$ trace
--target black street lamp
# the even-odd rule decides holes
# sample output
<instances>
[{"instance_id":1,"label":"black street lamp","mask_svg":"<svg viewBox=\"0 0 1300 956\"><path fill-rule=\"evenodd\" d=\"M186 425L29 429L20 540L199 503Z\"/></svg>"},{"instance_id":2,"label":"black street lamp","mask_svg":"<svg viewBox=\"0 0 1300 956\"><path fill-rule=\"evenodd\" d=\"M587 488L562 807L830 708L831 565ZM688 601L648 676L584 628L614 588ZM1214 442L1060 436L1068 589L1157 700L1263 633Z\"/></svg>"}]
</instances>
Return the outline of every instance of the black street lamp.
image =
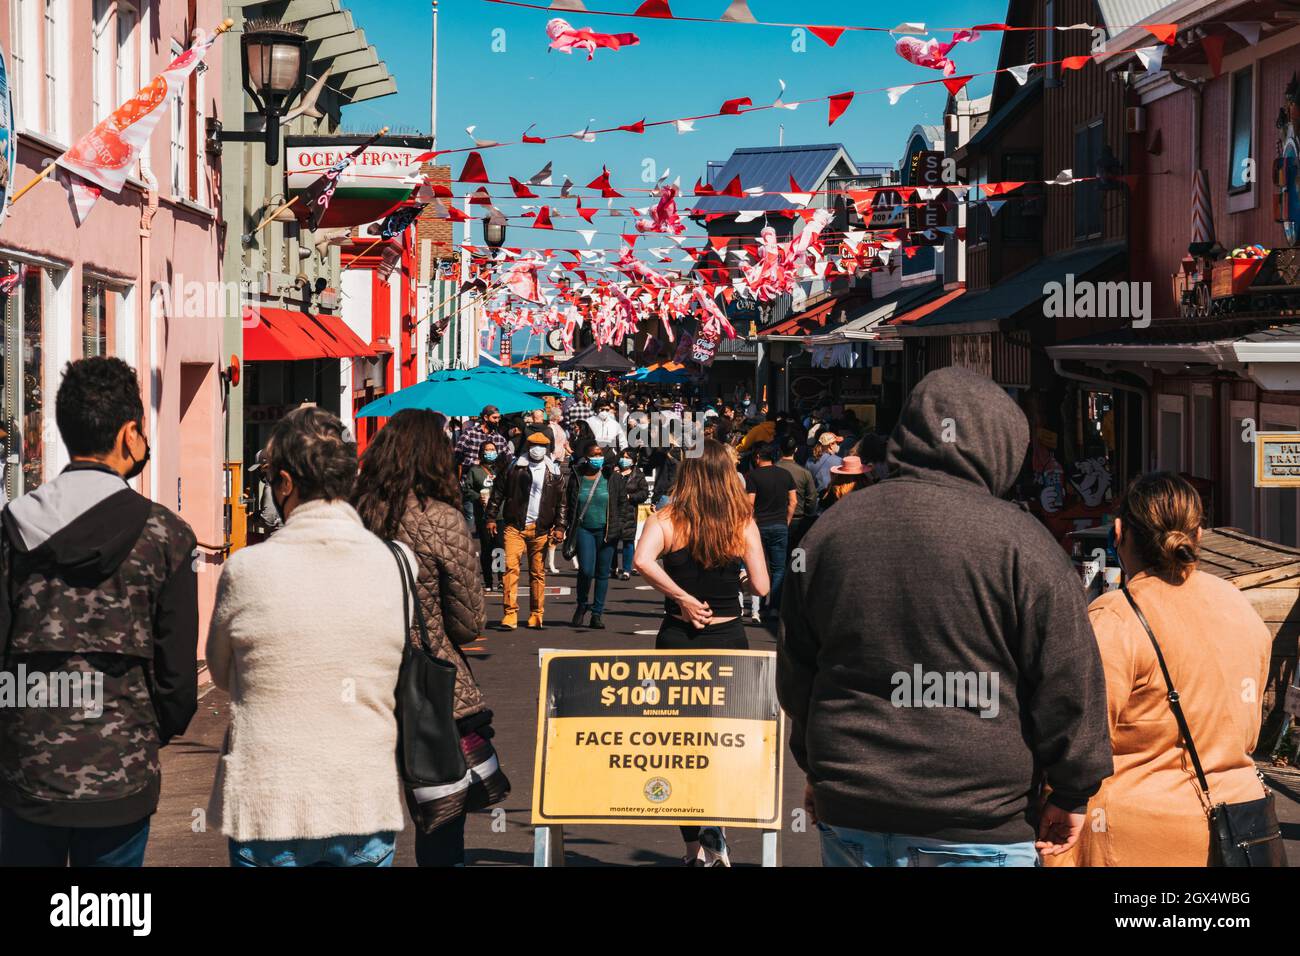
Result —
<instances>
[{"instance_id":1,"label":"black street lamp","mask_svg":"<svg viewBox=\"0 0 1300 956\"><path fill-rule=\"evenodd\" d=\"M505 244L507 221L505 217L496 211L484 217L482 222L484 241L488 248L494 253Z\"/></svg>"},{"instance_id":2,"label":"black street lamp","mask_svg":"<svg viewBox=\"0 0 1300 956\"><path fill-rule=\"evenodd\" d=\"M254 19L246 24L241 40L243 89L251 97L256 108L266 119L266 164L274 167L279 161L279 133L280 119L287 107L305 89L307 60L304 54L306 38L301 24L287 24L272 20Z\"/></svg>"}]
</instances>

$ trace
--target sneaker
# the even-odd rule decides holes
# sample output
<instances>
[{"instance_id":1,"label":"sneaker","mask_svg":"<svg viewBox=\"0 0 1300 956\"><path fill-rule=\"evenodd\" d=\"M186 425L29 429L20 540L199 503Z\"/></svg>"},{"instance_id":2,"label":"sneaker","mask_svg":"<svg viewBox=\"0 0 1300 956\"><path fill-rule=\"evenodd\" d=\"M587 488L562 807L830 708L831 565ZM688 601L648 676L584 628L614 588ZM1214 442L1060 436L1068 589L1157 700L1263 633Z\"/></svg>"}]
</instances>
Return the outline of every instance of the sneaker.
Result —
<instances>
[{"instance_id":1,"label":"sneaker","mask_svg":"<svg viewBox=\"0 0 1300 956\"><path fill-rule=\"evenodd\" d=\"M761 626L763 622L761 616L756 611L748 617L748 623L755 626Z\"/></svg>"},{"instance_id":2,"label":"sneaker","mask_svg":"<svg viewBox=\"0 0 1300 956\"><path fill-rule=\"evenodd\" d=\"M619 576L621 580L626 581L630 580L631 574L626 571L622 571Z\"/></svg>"},{"instance_id":3,"label":"sneaker","mask_svg":"<svg viewBox=\"0 0 1300 956\"><path fill-rule=\"evenodd\" d=\"M729 859L725 837L723 830L717 827L702 827L700 833L700 841L701 849L698 857L701 861L699 865L710 867L731 867Z\"/></svg>"},{"instance_id":4,"label":"sneaker","mask_svg":"<svg viewBox=\"0 0 1300 956\"><path fill-rule=\"evenodd\" d=\"M593 613L591 616L589 626L592 629L604 629L605 627L601 614Z\"/></svg>"},{"instance_id":5,"label":"sneaker","mask_svg":"<svg viewBox=\"0 0 1300 956\"><path fill-rule=\"evenodd\" d=\"M585 609L579 607L575 612L570 623L572 627L582 627L586 613Z\"/></svg>"}]
</instances>

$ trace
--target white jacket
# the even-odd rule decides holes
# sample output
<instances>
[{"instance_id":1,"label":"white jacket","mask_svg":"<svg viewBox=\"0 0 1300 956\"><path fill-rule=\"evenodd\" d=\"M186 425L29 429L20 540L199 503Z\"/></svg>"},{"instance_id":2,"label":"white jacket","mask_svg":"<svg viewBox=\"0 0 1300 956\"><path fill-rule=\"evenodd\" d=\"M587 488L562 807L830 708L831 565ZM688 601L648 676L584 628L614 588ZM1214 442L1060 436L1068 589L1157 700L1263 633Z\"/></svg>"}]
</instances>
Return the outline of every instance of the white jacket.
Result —
<instances>
[{"instance_id":1,"label":"white jacket","mask_svg":"<svg viewBox=\"0 0 1300 956\"><path fill-rule=\"evenodd\" d=\"M602 421L597 414L585 419L592 432L594 439L604 447L620 451L627 446L626 433L615 417L611 416L607 421Z\"/></svg>"},{"instance_id":2,"label":"white jacket","mask_svg":"<svg viewBox=\"0 0 1300 956\"><path fill-rule=\"evenodd\" d=\"M402 830L404 823L396 749L395 691L405 635L401 580L397 564L384 542L366 530L355 510L347 503L317 500L295 507L282 529L267 541L238 551L225 563L219 583L206 654L215 685L231 693L231 722L210 800L210 823L238 841L308 839Z\"/></svg>"}]
</instances>

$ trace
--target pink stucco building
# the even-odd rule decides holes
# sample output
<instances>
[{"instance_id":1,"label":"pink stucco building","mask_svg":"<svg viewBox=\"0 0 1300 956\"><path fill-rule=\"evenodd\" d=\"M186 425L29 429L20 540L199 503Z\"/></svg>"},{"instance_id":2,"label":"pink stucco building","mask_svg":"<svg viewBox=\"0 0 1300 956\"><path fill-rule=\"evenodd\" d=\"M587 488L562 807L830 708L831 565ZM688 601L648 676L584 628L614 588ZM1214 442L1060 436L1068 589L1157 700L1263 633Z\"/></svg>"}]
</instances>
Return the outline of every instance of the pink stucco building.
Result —
<instances>
[{"instance_id":1,"label":"pink stucco building","mask_svg":"<svg viewBox=\"0 0 1300 956\"><path fill-rule=\"evenodd\" d=\"M0 295L5 318L0 419L7 430L5 492L14 497L53 477L68 461L54 422L54 398L65 362L91 354L118 355L139 370L153 460L137 482L140 491L179 513L193 527L199 541L201 626L205 632L224 548L223 372L233 351L221 341L225 298L221 282L220 163L205 145L207 119L220 116L222 61L239 50L222 38L168 109L121 194L104 195L83 224L78 225L65 187L54 177L46 178L11 208L0 230L0 276L24 270L8 295ZM12 178L17 189L161 70L189 41L195 25L211 30L222 18L221 0L0 0L0 35L14 91L18 162Z\"/></svg>"}]
</instances>

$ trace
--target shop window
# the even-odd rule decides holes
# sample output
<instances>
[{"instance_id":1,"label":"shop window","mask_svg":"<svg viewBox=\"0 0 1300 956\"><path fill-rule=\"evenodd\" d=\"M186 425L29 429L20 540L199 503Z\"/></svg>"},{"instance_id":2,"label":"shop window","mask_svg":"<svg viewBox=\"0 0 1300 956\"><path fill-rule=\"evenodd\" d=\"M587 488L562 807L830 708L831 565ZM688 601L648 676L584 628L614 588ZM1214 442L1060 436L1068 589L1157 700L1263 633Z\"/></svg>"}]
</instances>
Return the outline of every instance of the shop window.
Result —
<instances>
[{"instance_id":1,"label":"shop window","mask_svg":"<svg viewBox=\"0 0 1300 956\"><path fill-rule=\"evenodd\" d=\"M0 438L0 447L3 451L4 487L6 496L13 498L32 490L42 482L44 454L43 440L44 388L43 363L43 273L41 268L0 261L0 301L4 310L5 328L0 373L2 377L3 413L0 417L4 434Z\"/></svg>"},{"instance_id":2,"label":"shop window","mask_svg":"<svg viewBox=\"0 0 1300 956\"><path fill-rule=\"evenodd\" d=\"M1046 0L1044 8L1045 24L1048 28L1044 31L1045 75L1045 86L1058 88L1061 84L1059 64L1055 62L1058 57L1058 48L1056 32L1056 5L1055 0Z\"/></svg>"},{"instance_id":3,"label":"shop window","mask_svg":"<svg viewBox=\"0 0 1300 956\"><path fill-rule=\"evenodd\" d=\"M1158 470L1180 472L1184 471L1184 400L1182 396L1170 395L1159 395L1158 402L1157 438L1158 442Z\"/></svg>"},{"instance_id":4,"label":"shop window","mask_svg":"<svg viewBox=\"0 0 1300 956\"><path fill-rule=\"evenodd\" d=\"M110 287L96 280L87 279L83 281L82 357L104 356L113 354L117 292Z\"/></svg>"},{"instance_id":5,"label":"shop window","mask_svg":"<svg viewBox=\"0 0 1300 956\"><path fill-rule=\"evenodd\" d=\"M1075 239L1082 239L1100 236L1102 231L1102 194L1099 182L1094 178L1073 185L1075 201ZM1097 177L1105 146L1104 123L1099 120L1075 131L1074 173L1077 177Z\"/></svg>"},{"instance_id":6,"label":"shop window","mask_svg":"<svg viewBox=\"0 0 1300 956\"><path fill-rule=\"evenodd\" d=\"M1253 69L1249 67L1232 74L1228 180L1230 192L1246 192L1250 190L1253 179L1249 172L1253 155Z\"/></svg>"}]
</instances>

